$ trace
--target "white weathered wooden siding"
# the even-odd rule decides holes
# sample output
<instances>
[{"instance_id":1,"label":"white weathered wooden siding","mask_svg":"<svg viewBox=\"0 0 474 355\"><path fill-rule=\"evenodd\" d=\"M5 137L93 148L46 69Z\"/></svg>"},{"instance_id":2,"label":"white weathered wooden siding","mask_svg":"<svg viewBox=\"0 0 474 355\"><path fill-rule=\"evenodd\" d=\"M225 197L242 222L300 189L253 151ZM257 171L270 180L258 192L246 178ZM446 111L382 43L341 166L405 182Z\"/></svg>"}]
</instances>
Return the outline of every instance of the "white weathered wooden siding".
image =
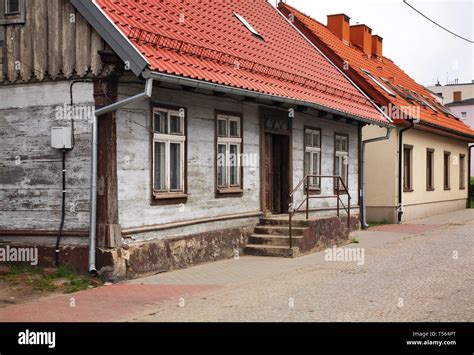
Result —
<instances>
[{"instance_id":1,"label":"white weathered wooden siding","mask_svg":"<svg viewBox=\"0 0 474 355\"><path fill-rule=\"evenodd\" d=\"M260 211L259 182L260 176L258 160L257 165L244 168L244 197L215 198L215 174L214 169L215 161L215 109L242 113L244 129L243 137L244 147L244 154L252 154L259 157L258 105L243 104L231 100L178 91L154 88L153 102L187 108L188 150L187 168L188 172L188 201L182 205L151 206L150 201L150 116L150 102L145 102L119 110L117 120L118 179L119 219L122 228L126 228L234 214ZM186 228L182 233L194 233L209 230L209 226L199 225ZM131 89L120 85L119 93L135 93L144 88ZM225 227L238 226L243 222L237 220L224 223ZM155 235L169 235L169 231ZM212 229L219 224L215 222Z\"/></svg>"},{"instance_id":2,"label":"white weathered wooden siding","mask_svg":"<svg viewBox=\"0 0 474 355\"><path fill-rule=\"evenodd\" d=\"M326 119L317 118L310 114L302 113L297 112L293 126L293 186L296 186L304 176L304 126L308 126L321 129L322 136L321 145L321 175L334 175L334 141L335 133L346 134L349 136L349 156L348 160L349 166L349 191L352 198L351 203L352 207L358 205L358 128L349 124L341 123ZM328 198L326 199L312 199L310 207L335 207L337 203L336 198ZM333 184L332 179L322 179L321 186L321 195L334 195ZM304 197L301 189L295 196L295 204L297 205ZM343 197L344 205L346 205L347 198Z\"/></svg>"},{"instance_id":3,"label":"white weathered wooden siding","mask_svg":"<svg viewBox=\"0 0 474 355\"><path fill-rule=\"evenodd\" d=\"M70 82L56 82L9 86L0 86L0 229L25 229L58 230L60 222L62 177L61 172L61 152L50 147L51 126L70 126L70 120L56 119L57 108L70 103L69 92ZM67 154L67 197L65 230L77 229L88 230L89 218L90 150L90 123L84 120L77 120L75 124L75 149ZM75 104L93 106L94 104L92 84L79 83L74 86L74 96Z\"/></svg>"},{"instance_id":4,"label":"white weathered wooden siding","mask_svg":"<svg viewBox=\"0 0 474 355\"><path fill-rule=\"evenodd\" d=\"M123 228L137 227L242 213L260 211L260 158L259 105L252 103L242 103L218 97L154 87L153 102L186 108L188 116L188 157L187 161L188 173L188 201L184 204L155 206L150 204L150 111L150 102L143 102L119 111L117 121L119 222ZM244 197L215 198L215 109L242 113L244 129L243 134L244 154L254 154L257 165L244 168ZM293 127L293 153L294 187L303 178L303 125L322 128L322 173L332 175L334 162L334 132L349 134L349 179L350 191L353 197L352 204L357 206L358 172L357 127L296 112ZM227 222L216 222L150 233L145 236L136 235L137 240L189 234L214 229L237 226L245 222L241 220L232 220ZM124 84L119 87L119 94L135 94L143 90L142 86ZM336 199L312 200L312 206L332 207L336 205ZM323 182L323 193L333 195L332 181L327 180ZM298 201L303 196L299 193L294 200Z\"/></svg>"}]
</instances>

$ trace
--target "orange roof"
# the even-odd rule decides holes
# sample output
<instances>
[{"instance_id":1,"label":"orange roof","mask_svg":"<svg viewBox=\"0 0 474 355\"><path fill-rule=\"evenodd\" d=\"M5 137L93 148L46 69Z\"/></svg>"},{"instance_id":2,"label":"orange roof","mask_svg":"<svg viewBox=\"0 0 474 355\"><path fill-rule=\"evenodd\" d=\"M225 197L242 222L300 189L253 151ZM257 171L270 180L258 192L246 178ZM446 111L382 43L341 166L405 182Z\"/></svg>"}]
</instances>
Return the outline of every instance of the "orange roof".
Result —
<instances>
[{"instance_id":1,"label":"orange roof","mask_svg":"<svg viewBox=\"0 0 474 355\"><path fill-rule=\"evenodd\" d=\"M294 25L302 31L311 33L331 50L342 62L346 62L354 71L346 73L351 76L354 72L365 81L395 107L402 108L409 112L416 112L415 119L419 118L421 122L445 130L453 131L474 138L474 131L435 100L427 89L413 80L410 76L401 69L391 60L385 57L367 56L362 50L350 43L346 44L327 27L309 16L284 3L280 2L279 9L287 17L292 16ZM363 70L367 71L396 95L392 96L373 81L369 77ZM406 93L404 89L414 96L415 100L406 99ZM400 123L399 120L394 119L394 123ZM318 47L317 41L311 41ZM423 99L428 105L421 103ZM386 84L385 80L389 81L390 85ZM386 104L379 102L381 105Z\"/></svg>"},{"instance_id":2,"label":"orange roof","mask_svg":"<svg viewBox=\"0 0 474 355\"><path fill-rule=\"evenodd\" d=\"M213 1L175 0L94 0L108 18L146 59L151 70L254 91L315 104L330 108L378 123L389 124L387 120L367 98L309 43L265 0ZM263 39L253 35L238 18L235 13L244 17Z\"/></svg>"}]
</instances>

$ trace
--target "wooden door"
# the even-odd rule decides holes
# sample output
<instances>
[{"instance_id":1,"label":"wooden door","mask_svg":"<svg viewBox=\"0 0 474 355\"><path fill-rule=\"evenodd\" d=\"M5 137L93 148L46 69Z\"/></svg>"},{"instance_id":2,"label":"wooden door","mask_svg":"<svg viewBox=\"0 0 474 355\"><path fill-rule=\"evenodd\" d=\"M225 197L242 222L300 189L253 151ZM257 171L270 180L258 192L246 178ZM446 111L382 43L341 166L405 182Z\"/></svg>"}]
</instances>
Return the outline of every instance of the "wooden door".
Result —
<instances>
[{"instance_id":1,"label":"wooden door","mask_svg":"<svg viewBox=\"0 0 474 355\"><path fill-rule=\"evenodd\" d=\"M272 135L266 132L264 139L263 167L263 181L264 185L263 187L263 191L264 213L271 213L273 208L272 203L272 191L273 179L272 154Z\"/></svg>"},{"instance_id":2,"label":"wooden door","mask_svg":"<svg viewBox=\"0 0 474 355\"><path fill-rule=\"evenodd\" d=\"M272 192L272 213L277 214L282 214L282 207L283 203L282 198L282 185L283 175L288 172L283 171L283 153L282 136L276 135L272 135L272 150L271 154L272 164L271 163L272 171L272 184L271 188Z\"/></svg>"}]
</instances>

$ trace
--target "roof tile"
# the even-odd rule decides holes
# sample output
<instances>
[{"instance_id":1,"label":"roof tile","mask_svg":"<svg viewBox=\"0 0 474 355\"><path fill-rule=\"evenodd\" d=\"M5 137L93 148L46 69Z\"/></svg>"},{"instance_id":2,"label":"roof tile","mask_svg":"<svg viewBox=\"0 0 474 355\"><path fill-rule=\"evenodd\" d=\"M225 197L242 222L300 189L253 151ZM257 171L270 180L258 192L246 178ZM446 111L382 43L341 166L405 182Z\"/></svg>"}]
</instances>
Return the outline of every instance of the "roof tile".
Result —
<instances>
[{"instance_id":1,"label":"roof tile","mask_svg":"<svg viewBox=\"0 0 474 355\"><path fill-rule=\"evenodd\" d=\"M345 44L323 24L285 3L280 3L278 7L286 13L291 13L297 21L312 33L322 42L328 46L336 55L344 61L347 61L354 70L394 105L398 107L415 108L420 110L420 120L447 129L451 130L474 137L474 131L463 122L458 120L455 116L451 114L447 116L438 109L436 112L426 106L411 103L403 98L397 93L395 98L384 91L384 90L374 83L363 73L362 68L368 71L379 79L388 79L390 83L397 88L400 85L409 90L414 91L436 109L437 104L431 95L430 91L416 82L390 59L385 57L378 58L374 56L367 56L361 50L354 46Z\"/></svg>"},{"instance_id":2,"label":"roof tile","mask_svg":"<svg viewBox=\"0 0 474 355\"><path fill-rule=\"evenodd\" d=\"M304 101L320 105L377 122L388 122L356 87L303 38L266 0L213 1L171 0L95 0L96 4L106 13L111 20L147 59L151 70L172 74ZM248 22L263 36L263 41L252 35L234 15L234 11L245 17Z\"/></svg>"}]
</instances>

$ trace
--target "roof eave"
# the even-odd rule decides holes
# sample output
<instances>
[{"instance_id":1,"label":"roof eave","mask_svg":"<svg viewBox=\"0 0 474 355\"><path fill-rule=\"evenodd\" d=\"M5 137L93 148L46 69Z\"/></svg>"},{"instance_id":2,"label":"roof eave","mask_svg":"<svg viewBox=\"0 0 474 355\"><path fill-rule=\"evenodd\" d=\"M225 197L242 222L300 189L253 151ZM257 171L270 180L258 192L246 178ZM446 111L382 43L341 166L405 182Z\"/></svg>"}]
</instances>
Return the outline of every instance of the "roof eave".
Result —
<instances>
[{"instance_id":1,"label":"roof eave","mask_svg":"<svg viewBox=\"0 0 474 355\"><path fill-rule=\"evenodd\" d=\"M474 143L474 135L467 134L459 131L435 124L424 121L420 121L418 124L422 126L425 126L437 129L446 132L448 132L461 138L465 139L470 142Z\"/></svg>"},{"instance_id":2,"label":"roof eave","mask_svg":"<svg viewBox=\"0 0 474 355\"><path fill-rule=\"evenodd\" d=\"M393 126L388 122L387 123L359 116L318 104L296 99L259 92L205 81L154 71L148 71L143 74L144 78L152 77L154 80L178 85L188 86L196 88L224 93L230 95L234 95L277 102L297 106L301 106L311 108L358 121L367 124L374 124L383 127L389 127Z\"/></svg>"}]
</instances>

